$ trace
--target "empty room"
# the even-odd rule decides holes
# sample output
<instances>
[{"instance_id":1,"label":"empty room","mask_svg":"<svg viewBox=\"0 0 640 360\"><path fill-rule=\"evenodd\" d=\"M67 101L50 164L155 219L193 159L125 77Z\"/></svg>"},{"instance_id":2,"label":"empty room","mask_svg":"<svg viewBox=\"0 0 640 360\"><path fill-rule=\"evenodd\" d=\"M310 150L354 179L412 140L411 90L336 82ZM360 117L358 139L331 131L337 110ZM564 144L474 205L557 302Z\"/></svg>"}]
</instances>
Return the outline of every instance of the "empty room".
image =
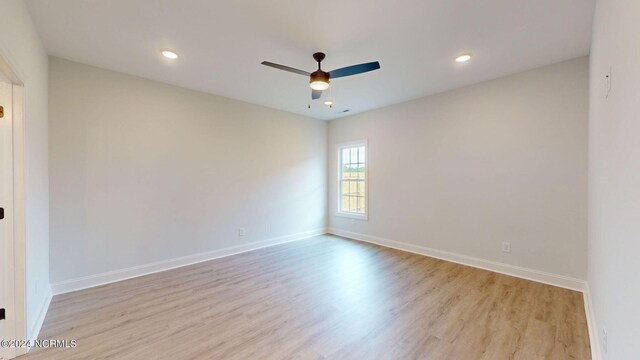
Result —
<instances>
[{"instance_id":1,"label":"empty room","mask_svg":"<svg viewBox=\"0 0 640 360\"><path fill-rule=\"evenodd\" d=\"M40 360L149 359L372 359L483 360L520 359L636 360L640 358L640 139L640 0L427 0L371 1L107 0L0 0L0 359Z\"/></svg>"}]
</instances>

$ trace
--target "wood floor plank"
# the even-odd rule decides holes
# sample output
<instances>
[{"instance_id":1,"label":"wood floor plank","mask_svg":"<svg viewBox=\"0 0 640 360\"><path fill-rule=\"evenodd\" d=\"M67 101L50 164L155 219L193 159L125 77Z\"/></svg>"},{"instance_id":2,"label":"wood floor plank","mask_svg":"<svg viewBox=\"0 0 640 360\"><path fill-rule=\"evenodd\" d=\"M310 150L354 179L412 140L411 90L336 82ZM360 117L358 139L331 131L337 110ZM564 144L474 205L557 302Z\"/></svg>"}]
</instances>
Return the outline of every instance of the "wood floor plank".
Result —
<instances>
[{"instance_id":1,"label":"wood floor plank","mask_svg":"<svg viewBox=\"0 0 640 360\"><path fill-rule=\"evenodd\" d=\"M582 297L580 293L431 258L333 236L324 236L268 248L54 297L41 332L41 338L78 341L75 349L35 349L19 359L33 360L84 359L583 359L590 359L589 341Z\"/></svg>"}]
</instances>

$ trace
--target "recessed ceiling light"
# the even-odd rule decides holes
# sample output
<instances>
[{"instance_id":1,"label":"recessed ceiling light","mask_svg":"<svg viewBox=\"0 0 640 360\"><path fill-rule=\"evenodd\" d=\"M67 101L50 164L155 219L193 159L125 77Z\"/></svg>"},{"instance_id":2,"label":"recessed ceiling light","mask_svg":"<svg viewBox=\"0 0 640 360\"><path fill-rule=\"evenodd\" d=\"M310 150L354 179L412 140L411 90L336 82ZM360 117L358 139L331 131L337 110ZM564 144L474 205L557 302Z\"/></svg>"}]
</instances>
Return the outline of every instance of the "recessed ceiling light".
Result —
<instances>
[{"instance_id":1,"label":"recessed ceiling light","mask_svg":"<svg viewBox=\"0 0 640 360\"><path fill-rule=\"evenodd\" d=\"M463 54L456 57L455 61L459 63L463 63L468 61L471 59L472 55L473 54L467 53L465 54Z\"/></svg>"},{"instance_id":2,"label":"recessed ceiling light","mask_svg":"<svg viewBox=\"0 0 640 360\"><path fill-rule=\"evenodd\" d=\"M173 60L178 58L179 57L177 53L173 51L169 50L162 50L161 53L165 58L171 59Z\"/></svg>"},{"instance_id":3,"label":"recessed ceiling light","mask_svg":"<svg viewBox=\"0 0 640 360\"><path fill-rule=\"evenodd\" d=\"M328 100L324 101L324 104L328 106L329 106L333 105L333 101L331 100Z\"/></svg>"}]
</instances>

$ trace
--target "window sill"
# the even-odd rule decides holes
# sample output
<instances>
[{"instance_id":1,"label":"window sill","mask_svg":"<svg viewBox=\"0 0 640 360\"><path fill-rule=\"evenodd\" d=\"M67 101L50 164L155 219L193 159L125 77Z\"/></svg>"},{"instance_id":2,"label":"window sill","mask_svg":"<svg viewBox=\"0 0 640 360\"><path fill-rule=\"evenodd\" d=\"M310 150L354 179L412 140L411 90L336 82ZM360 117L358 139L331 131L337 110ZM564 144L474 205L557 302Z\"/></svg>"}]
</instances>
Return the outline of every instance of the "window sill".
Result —
<instances>
[{"instance_id":1,"label":"window sill","mask_svg":"<svg viewBox=\"0 0 640 360\"><path fill-rule=\"evenodd\" d=\"M336 214L336 216L359 220L368 221L368 215L366 214L362 214L352 213L337 211Z\"/></svg>"}]
</instances>

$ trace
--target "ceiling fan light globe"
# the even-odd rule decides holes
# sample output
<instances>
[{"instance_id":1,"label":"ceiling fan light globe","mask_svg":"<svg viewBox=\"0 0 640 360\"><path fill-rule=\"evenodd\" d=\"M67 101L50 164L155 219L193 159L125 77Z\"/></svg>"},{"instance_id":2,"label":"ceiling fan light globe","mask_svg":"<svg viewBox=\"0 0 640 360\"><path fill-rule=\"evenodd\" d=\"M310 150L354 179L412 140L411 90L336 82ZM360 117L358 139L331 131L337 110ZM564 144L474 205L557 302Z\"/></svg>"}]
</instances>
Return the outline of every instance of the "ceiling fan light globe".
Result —
<instances>
[{"instance_id":1,"label":"ceiling fan light globe","mask_svg":"<svg viewBox=\"0 0 640 360\"><path fill-rule=\"evenodd\" d=\"M317 90L321 91L325 90L329 88L329 83L324 81L318 80L310 82L310 86L313 90Z\"/></svg>"}]
</instances>

